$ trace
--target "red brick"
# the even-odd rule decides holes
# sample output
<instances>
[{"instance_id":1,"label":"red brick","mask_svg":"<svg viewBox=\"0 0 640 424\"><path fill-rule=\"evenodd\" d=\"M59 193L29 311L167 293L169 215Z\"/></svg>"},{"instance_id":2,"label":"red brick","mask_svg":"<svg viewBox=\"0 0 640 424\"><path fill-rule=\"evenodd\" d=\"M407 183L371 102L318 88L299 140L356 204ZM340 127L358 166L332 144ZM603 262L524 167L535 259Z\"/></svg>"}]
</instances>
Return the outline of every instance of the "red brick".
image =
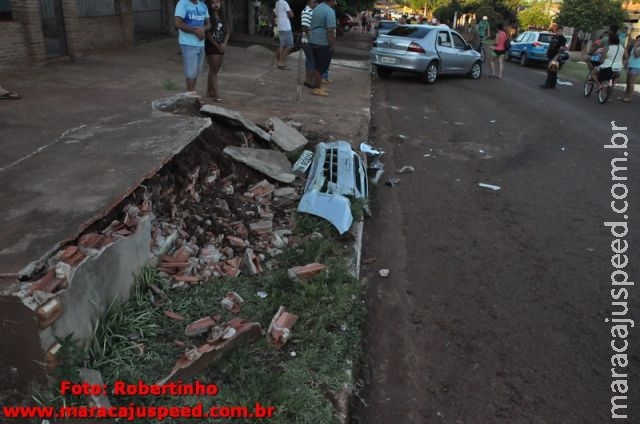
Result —
<instances>
[{"instance_id":1,"label":"red brick","mask_svg":"<svg viewBox=\"0 0 640 424\"><path fill-rule=\"evenodd\" d=\"M295 281L305 281L310 279L327 269L326 265L318 263L311 263L306 265L293 267L288 270L288 274L291 279Z\"/></svg>"}]
</instances>

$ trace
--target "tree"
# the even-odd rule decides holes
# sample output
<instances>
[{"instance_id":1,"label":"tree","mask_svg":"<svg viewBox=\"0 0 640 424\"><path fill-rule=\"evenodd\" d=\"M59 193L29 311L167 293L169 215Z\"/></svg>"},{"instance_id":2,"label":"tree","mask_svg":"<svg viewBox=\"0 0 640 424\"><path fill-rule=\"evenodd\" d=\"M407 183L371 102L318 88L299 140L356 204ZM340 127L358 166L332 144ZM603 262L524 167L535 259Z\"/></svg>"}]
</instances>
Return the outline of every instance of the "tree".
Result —
<instances>
[{"instance_id":1,"label":"tree","mask_svg":"<svg viewBox=\"0 0 640 424\"><path fill-rule=\"evenodd\" d=\"M600 28L614 24L621 25L625 19L626 13L622 7L622 0L593 0L589 1L581 0L564 0L557 18L557 23L567 26L573 27L584 31L590 33Z\"/></svg>"},{"instance_id":2,"label":"tree","mask_svg":"<svg viewBox=\"0 0 640 424\"><path fill-rule=\"evenodd\" d=\"M517 18L520 28L539 27L547 28L551 23L551 19L546 11L547 7L544 1L537 1L528 8L518 14Z\"/></svg>"}]
</instances>

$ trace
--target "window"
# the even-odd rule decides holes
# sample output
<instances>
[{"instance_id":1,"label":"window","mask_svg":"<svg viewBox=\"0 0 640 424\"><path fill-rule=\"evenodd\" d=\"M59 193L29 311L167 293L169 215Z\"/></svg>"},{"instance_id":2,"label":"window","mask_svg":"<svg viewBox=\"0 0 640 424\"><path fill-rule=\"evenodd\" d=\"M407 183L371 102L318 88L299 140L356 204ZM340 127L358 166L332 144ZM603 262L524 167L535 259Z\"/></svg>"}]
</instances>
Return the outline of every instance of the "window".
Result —
<instances>
[{"instance_id":1,"label":"window","mask_svg":"<svg viewBox=\"0 0 640 424\"><path fill-rule=\"evenodd\" d=\"M548 43L550 42L552 37L553 37L553 34L544 33L539 35L538 41L542 43Z\"/></svg>"},{"instance_id":2,"label":"window","mask_svg":"<svg viewBox=\"0 0 640 424\"><path fill-rule=\"evenodd\" d=\"M431 28L420 27L416 26L415 27L403 26L399 26L388 33L388 35L393 36L405 37L409 38L420 39L424 38L427 33L431 31Z\"/></svg>"},{"instance_id":3,"label":"window","mask_svg":"<svg viewBox=\"0 0 640 424\"><path fill-rule=\"evenodd\" d=\"M117 15L120 13L119 4L116 0L77 0L78 15L81 17L87 17L110 16Z\"/></svg>"},{"instance_id":4,"label":"window","mask_svg":"<svg viewBox=\"0 0 640 424\"><path fill-rule=\"evenodd\" d=\"M516 42L523 42L525 39L530 33L528 32L524 32L517 37Z\"/></svg>"},{"instance_id":5,"label":"window","mask_svg":"<svg viewBox=\"0 0 640 424\"><path fill-rule=\"evenodd\" d=\"M12 14L12 9L11 0L0 0L0 20L11 20L13 19Z\"/></svg>"},{"instance_id":6,"label":"window","mask_svg":"<svg viewBox=\"0 0 640 424\"><path fill-rule=\"evenodd\" d=\"M452 33L454 47L460 49L466 49L467 44L466 43L463 39L462 37L455 33Z\"/></svg>"},{"instance_id":7,"label":"window","mask_svg":"<svg viewBox=\"0 0 640 424\"><path fill-rule=\"evenodd\" d=\"M444 47L452 47L451 41L450 38L449 33L444 31L442 31L438 33L438 45Z\"/></svg>"}]
</instances>

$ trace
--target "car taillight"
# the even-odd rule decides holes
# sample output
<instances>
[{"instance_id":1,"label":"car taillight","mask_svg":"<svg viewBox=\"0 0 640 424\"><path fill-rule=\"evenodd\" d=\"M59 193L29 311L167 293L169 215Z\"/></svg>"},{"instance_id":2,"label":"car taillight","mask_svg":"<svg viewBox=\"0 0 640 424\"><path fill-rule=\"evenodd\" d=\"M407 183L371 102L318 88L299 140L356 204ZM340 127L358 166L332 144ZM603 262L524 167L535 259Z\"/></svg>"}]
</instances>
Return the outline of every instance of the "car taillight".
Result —
<instances>
[{"instance_id":1,"label":"car taillight","mask_svg":"<svg viewBox=\"0 0 640 424\"><path fill-rule=\"evenodd\" d=\"M417 43L412 41L408 47L407 51L412 52L421 53L425 53L425 50Z\"/></svg>"},{"instance_id":2,"label":"car taillight","mask_svg":"<svg viewBox=\"0 0 640 424\"><path fill-rule=\"evenodd\" d=\"M532 43L532 46L535 47L541 47L542 45L542 44L538 42L536 42Z\"/></svg>"}]
</instances>

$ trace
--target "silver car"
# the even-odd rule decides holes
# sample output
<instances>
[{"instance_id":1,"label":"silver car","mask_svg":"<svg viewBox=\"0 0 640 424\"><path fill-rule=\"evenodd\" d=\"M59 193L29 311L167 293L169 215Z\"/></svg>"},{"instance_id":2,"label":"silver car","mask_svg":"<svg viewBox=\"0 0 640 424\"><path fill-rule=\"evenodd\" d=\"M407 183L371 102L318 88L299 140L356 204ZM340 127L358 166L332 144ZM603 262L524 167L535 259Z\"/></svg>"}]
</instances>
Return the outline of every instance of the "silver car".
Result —
<instances>
[{"instance_id":1,"label":"silver car","mask_svg":"<svg viewBox=\"0 0 640 424\"><path fill-rule=\"evenodd\" d=\"M388 78L393 71L401 71L412 72L420 74L422 81L428 84L434 83L440 74L467 75L473 79L480 79L482 72L480 53L473 50L460 34L444 25L435 26L429 25L402 25L376 39L370 52L371 63L376 67L377 73L380 78Z\"/></svg>"}]
</instances>

